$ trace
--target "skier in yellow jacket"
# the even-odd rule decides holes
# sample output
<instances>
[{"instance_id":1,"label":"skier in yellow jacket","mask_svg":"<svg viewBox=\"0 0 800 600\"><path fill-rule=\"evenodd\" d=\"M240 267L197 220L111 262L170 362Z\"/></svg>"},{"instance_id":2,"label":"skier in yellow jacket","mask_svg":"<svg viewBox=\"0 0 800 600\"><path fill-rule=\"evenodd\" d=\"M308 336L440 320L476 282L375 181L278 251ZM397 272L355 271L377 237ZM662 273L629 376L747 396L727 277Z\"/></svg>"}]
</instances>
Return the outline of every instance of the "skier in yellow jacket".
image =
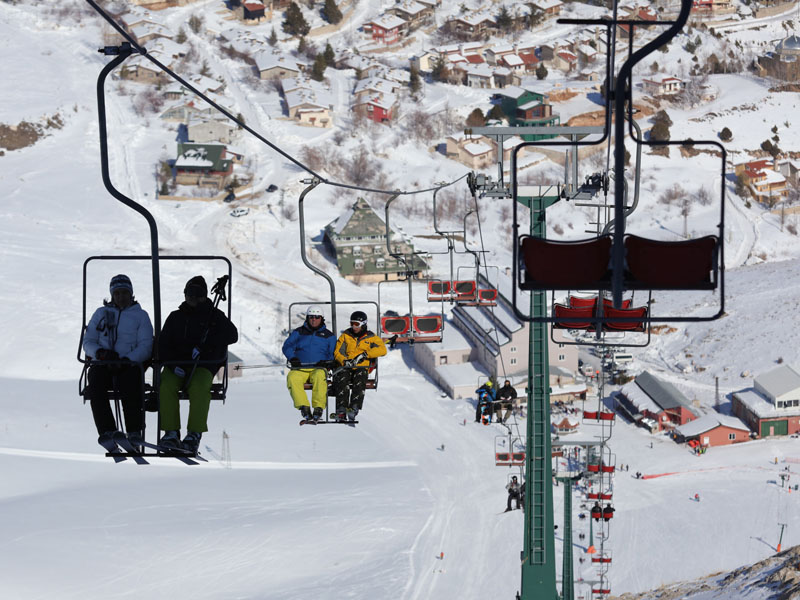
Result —
<instances>
[{"instance_id":1,"label":"skier in yellow jacket","mask_svg":"<svg viewBox=\"0 0 800 600\"><path fill-rule=\"evenodd\" d=\"M351 313L350 322L351 327L342 332L337 342L334 353L335 360L340 366L333 378L333 385L336 392L336 418L340 421L355 421L357 414L362 407L371 361L387 353L386 347L382 339L367 329L367 316L362 310Z\"/></svg>"}]
</instances>

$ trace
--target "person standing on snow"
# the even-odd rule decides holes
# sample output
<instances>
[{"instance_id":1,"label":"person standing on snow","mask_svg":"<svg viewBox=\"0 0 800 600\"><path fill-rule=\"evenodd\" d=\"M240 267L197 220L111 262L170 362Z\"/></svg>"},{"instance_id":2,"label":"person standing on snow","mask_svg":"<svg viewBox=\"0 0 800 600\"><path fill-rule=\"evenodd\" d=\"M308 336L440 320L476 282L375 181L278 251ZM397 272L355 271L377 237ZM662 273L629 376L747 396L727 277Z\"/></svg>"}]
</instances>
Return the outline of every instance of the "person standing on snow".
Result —
<instances>
[{"instance_id":1,"label":"person standing on snow","mask_svg":"<svg viewBox=\"0 0 800 600\"><path fill-rule=\"evenodd\" d=\"M116 388L122 401L125 424L129 439L133 445L140 445L144 429L143 406L143 364L151 358L153 343L153 329L149 316L134 298L131 280L127 275L119 274L111 279L109 287L111 298L95 311L88 324L83 338L83 349L91 361L88 373L88 388L94 421L99 435L98 443L110 442L116 433L116 422L109 403L108 390Z\"/></svg>"},{"instance_id":2,"label":"person standing on snow","mask_svg":"<svg viewBox=\"0 0 800 600\"><path fill-rule=\"evenodd\" d=\"M491 422L493 404L496 398L494 388L491 380L489 380L475 390L478 400L476 407L476 415L475 422L481 422L482 415L487 416L488 422Z\"/></svg>"},{"instance_id":3,"label":"person standing on snow","mask_svg":"<svg viewBox=\"0 0 800 600\"><path fill-rule=\"evenodd\" d=\"M228 318L207 296L208 289L203 276L195 276L188 281L184 290L185 301L166 318L159 340L159 357L166 364L162 370L159 394L161 427L166 432L161 441L162 445L169 448L182 448L196 453L203 433L207 431L207 420L210 406L212 377L227 361L227 347L238 340L238 330ZM179 391L186 387L190 404L186 438L180 440L180 424Z\"/></svg>"},{"instance_id":4,"label":"person standing on snow","mask_svg":"<svg viewBox=\"0 0 800 600\"><path fill-rule=\"evenodd\" d=\"M371 361L387 354L387 349L382 339L367 329L367 315L362 311L354 311L350 317L350 328L343 331L337 341L334 352L334 358L340 367L333 378L333 384L336 391L336 418L340 421L354 421L363 404L364 395Z\"/></svg>"},{"instance_id":5,"label":"person standing on snow","mask_svg":"<svg viewBox=\"0 0 800 600\"><path fill-rule=\"evenodd\" d=\"M332 367L336 341L333 333L326 327L322 309L317 306L307 308L305 321L303 325L293 330L282 346L283 353L291 365L291 369L287 376L287 385L296 409L300 410L303 419L320 420L327 404L327 368ZM313 407L313 418L304 385L309 380L312 386L311 403Z\"/></svg>"}]
</instances>

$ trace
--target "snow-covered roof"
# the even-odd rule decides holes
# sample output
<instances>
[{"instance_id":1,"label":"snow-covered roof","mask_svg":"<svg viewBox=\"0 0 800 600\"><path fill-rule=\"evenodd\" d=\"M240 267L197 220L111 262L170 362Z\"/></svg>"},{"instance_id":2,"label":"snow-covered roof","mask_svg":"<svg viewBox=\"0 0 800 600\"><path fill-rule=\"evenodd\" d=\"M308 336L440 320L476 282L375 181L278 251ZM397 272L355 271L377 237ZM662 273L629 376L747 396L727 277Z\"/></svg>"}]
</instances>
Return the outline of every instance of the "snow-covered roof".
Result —
<instances>
[{"instance_id":1,"label":"snow-covered roof","mask_svg":"<svg viewBox=\"0 0 800 600\"><path fill-rule=\"evenodd\" d=\"M770 169L768 169L761 172L764 176L763 183L782 183L786 181L785 177L780 173Z\"/></svg>"},{"instance_id":2,"label":"snow-covered roof","mask_svg":"<svg viewBox=\"0 0 800 600\"><path fill-rule=\"evenodd\" d=\"M697 436L712 430L720 426L724 426L730 428L745 431L750 431L749 427L738 418L731 416L719 414L706 414L694 420L675 428L675 432L687 438Z\"/></svg>"},{"instance_id":3,"label":"snow-covered roof","mask_svg":"<svg viewBox=\"0 0 800 600\"><path fill-rule=\"evenodd\" d=\"M800 388L800 373L788 365L780 365L780 366L767 372L755 377L754 382L756 389L761 389L773 398L778 398L787 393L791 392Z\"/></svg>"},{"instance_id":4,"label":"snow-covered roof","mask_svg":"<svg viewBox=\"0 0 800 600\"><path fill-rule=\"evenodd\" d=\"M561 6L564 4L559 0L533 0L531 3L536 7L542 10L546 10Z\"/></svg>"},{"instance_id":5,"label":"snow-covered roof","mask_svg":"<svg viewBox=\"0 0 800 600\"><path fill-rule=\"evenodd\" d=\"M543 101L538 100L534 100L532 101L524 104L518 107L521 110L526 110L537 107L538 106L543 104Z\"/></svg>"},{"instance_id":6,"label":"snow-covered roof","mask_svg":"<svg viewBox=\"0 0 800 600\"><path fill-rule=\"evenodd\" d=\"M505 44L501 45L495 46L486 50L487 53L491 53L496 56L500 55L505 54L513 53L515 50L514 46L510 44Z\"/></svg>"},{"instance_id":7,"label":"snow-covered roof","mask_svg":"<svg viewBox=\"0 0 800 600\"><path fill-rule=\"evenodd\" d=\"M515 54L507 54L502 57L503 62L504 62L510 67L522 66L524 63L520 57Z\"/></svg>"},{"instance_id":8,"label":"snow-covered roof","mask_svg":"<svg viewBox=\"0 0 800 600\"><path fill-rule=\"evenodd\" d=\"M447 383L452 387L474 385L474 388L479 387L477 383L480 377L488 377L488 373L473 363L461 363L463 364L445 365L437 366L436 371L443 381Z\"/></svg>"},{"instance_id":9,"label":"snow-covered roof","mask_svg":"<svg viewBox=\"0 0 800 600\"><path fill-rule=\"evenodd\" d=\"M256 67L259 71L263 71L278 67L299 72L300 68L293 57L266 50L257 54L254 59L256 63Z\"/></svg>"},{"instance_id":10,"label":"snow-covered roof","mask_svg":"<svg viewBox=\"0 0 800 600\"><path fill-rule=\"evenodd\" d=\"M368 78L357 81L353 93L358 94L367 90L381 93L392 94L400 86L397 82L388 80L381 77L370 77Z\"/></svg>"},{"instance_id":11,"label":"snow-covered roof","mask_svg":"<svg viewBox=\"0 0 800 600\"><path fill-rule=\"evenodd\" d=\"M516 86L508 86L493 92L497 95L500 95L516 99L520 97L528 91L520 87Z\"/></svg>"},{"instance_id":12,"label":"snow-covered roof","mask_svg":"<svg viewBox=\"0 0 800 600\"><path fill-rule=\"evenodd\" d=\"M488 145L481 142L472 142L464 145L464 150L470 154L476 156L484 154L492 151L492 147Z\"/></svg>"},{"instance_id":13,"label":"snow-covered roof","mask_svg":"<svg viewBox=\"0 0 800 600\"><path fill-rule=\"evenodd\" d=\"M392 8L396 10L398 9L402 11L411 15L416 15L428 9L428 7L413 0L402 0L404 1L397 4Z\"/></svg>"},{"instance_id":14,"label":"snow-covered roof","mask_svg":"<svg viewBox=\"0 0 800 600\"><path fill-rule=\"evenodd\" d=\"M178 157L175 163L175 167L213 167L214 164L212 160L208 159L204 148L192 148L186 150L182 155Z\"/></svg>"},{"instance_id":15,"label":"snow-covered roof","mask_svg":"<svg viewBox=\"0 0 800 600\"><path fill-rule=\"evenodd\" d=\"M442 333L442 339L440 342L428 343L427 346L433 352L442 351L465 350L463 351L471 350L472 346L469 341L458 328L453 325L452 321L446 319Z\"/></svg>"},{"instance_id":16,"label":"snow-covered roof","mask_svg":"<svg viewBox=\"0 0 800 600\"><path fill-rule=\"evenodd\" d=\"M292 108L305 105L321 108L330 108L330 103L325 103L313 90L300 88L286 93L285 96L287 107Z\"/></svg>"},{"instance_id":17,"label":"snow-covered roof","mask_svg":"<svg viewBox=\"0 0 800 600\"><path fill-rule=\"evenodd\" d=\"M489 314L477 306L459 306L457 310L461 311L470 318L475 325L481 329L481 336L490 340L492 346L500 345L501 346L511 341L504 333L496 328L494 323Z\"/></svg>"},{"instance_id":18,"label":"snow-covered roof","mask_svg":"<svg viewBox=\"0 0 800 600\"><path fill-rule=\"evenodd\" d=\"M368 23L386 30L390 30L401 27L407 23L405 20L395 15L385 14L366 22Z\"/></svg>"},{"instance_id":19,"label":"snow-covered roof","mask_svg":"<svg viewBox=\"0 0 800 600\"><path fill-rule=\"evenodd\" d=\"M661 408L634 382L629 382L620 389L620 393L625 396L636 409L641 413L646 410L654 414L657 414L661 412Z\"/></svg>"},{"instance_id":20,"label":"snow-covered roof","mask_svg":"<svg viewBox=\"0 0 800 600\"><path fill-rule=\"evenodd\" d=\"M749 409L753 414L762 419L766 418L787 417L800 415L800 408L790 409L779 409L765 397L753 388L747 388L747 389L735 392L734 394L739 401Z\"/></svg>"},{"instance_id":21,"label":"snow-covered roof","mask_svg":"<svg viewBox=\"0 0 800 600\"><path fill-rule=\"evenodd\" d=\"M479 64L471 64L466 68L466 72L468 76L480 77L485 78L490 78L494 73L493 69L485 63L481 63Z\"/></svg>"}]
</instances>

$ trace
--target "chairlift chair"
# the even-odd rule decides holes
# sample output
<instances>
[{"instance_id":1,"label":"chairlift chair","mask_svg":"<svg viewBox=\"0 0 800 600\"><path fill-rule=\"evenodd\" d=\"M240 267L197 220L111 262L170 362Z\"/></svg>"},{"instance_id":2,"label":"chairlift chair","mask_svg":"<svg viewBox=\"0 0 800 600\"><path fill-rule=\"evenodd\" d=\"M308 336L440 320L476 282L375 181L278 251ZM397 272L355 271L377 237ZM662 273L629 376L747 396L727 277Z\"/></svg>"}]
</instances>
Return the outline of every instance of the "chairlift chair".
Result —
<instances>
[{"instance_id":1,"label":"chairlift chair","mask_svg":"<svg viewBox=\"0 0 800 600\"><path fill-rule=\"evenodd\" d=\"M399 281L408 283L409 303L409 309L407 315L400 315L393 311L380 312L380 319L381 337L393 345L397 343L436 343L442 340L444 325L444 311L443 300L441 300L441 312L415 316L412 293L412 283L416 281L427 282L428 298L430 298L430 286L437 281L415 278L408 272L406 278ZM394 283L394 281L380 281L378 285L378 307L381 311L381 289L383 285Z\"/></svg>"}]
</instances>

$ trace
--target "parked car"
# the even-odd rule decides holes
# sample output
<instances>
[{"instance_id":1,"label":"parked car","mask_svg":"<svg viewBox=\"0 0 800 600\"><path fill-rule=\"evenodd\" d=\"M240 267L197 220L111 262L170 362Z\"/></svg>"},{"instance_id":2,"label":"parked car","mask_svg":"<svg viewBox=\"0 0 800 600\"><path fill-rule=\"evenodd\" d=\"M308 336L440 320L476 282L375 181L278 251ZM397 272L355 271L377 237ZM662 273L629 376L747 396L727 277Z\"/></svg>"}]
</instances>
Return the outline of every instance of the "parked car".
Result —
<instances>
[{"instance_id":1,"label":"parked car","mask_svg":"<svg viewBox=\"0 0 800 600\"><path fill-rule=\"evenodd\" d=\"M243 207L238 207L240 208L236 208L230 212L230 216L235 217L240 217L249 214L249 208Z\"/></svg>"},{"instance_id":2,"label":"parked car","mask_svg":"<svg viewBox=\"0 0 800 600\"><path fill-rule=\"evenodd\" d=\"M274 184L270 184L266 190L267 192L271 193L277 191L278 187Z\"/></svg>"}]
</instances>

